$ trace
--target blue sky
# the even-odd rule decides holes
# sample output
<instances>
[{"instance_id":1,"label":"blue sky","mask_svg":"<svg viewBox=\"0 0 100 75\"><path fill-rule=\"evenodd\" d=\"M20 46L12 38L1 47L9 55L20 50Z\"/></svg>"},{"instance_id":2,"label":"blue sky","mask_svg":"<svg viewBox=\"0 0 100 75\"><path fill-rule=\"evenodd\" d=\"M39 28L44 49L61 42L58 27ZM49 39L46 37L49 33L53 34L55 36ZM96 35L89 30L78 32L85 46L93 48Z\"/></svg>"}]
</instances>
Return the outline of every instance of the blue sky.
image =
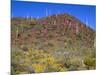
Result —
<instances>
[{"instance_id":1,"label":"blue sky","mask_svg":"<svg viewBox=\"0 0 100 75\"><path fill-rule=\"evenodd\" d=\"M48 14L47 15L50 15L63 13L67 13L75 17L81 21L82 22L86 24L88 24L88 26L95 30L96 28L96 7L94 6L84 5L80 5L66 4L49 3L32 2L17 1L15 1L13 0L11 6L11 13L13 17L21 17L32 16L34 18L40 17L41 18L46 16L46 9L48 12L47 12Z\"/></svg>"}]
</instances>

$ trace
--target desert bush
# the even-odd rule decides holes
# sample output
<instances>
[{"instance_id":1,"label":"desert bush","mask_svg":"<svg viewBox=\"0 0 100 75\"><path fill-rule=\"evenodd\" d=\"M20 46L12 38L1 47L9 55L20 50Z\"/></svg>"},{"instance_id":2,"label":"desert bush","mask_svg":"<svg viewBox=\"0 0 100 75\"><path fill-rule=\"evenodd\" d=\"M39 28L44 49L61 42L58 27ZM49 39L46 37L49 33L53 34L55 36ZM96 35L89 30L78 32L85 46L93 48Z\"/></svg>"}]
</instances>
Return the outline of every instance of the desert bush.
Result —
<instances>
[{"instance_id":1,"label":"desert bush","mask_svg":"<svg viewBox=\"0 0 100 75\"><path fill-rule=\"evenodd\" d=\"M63 61L62 61L64 65L67 69L67 70L72 71L77 70L81 67L83 67L82 59L78 57L71 57L69 58L63 59Z\"/></svg>"},{"instance_id":2,"label":"desert bush","mask_svg":"<svg viewBox=\"0 0 100 75\"><path fill-rule=\"evenodd\" d=\"M35 25L34 28L36 29L40 29L38 30L43 29L44 29L44 26L42 25Z\"/></svg>"},{"instance_id":3,"label":"desert bush","mask_svg":"<svg viewBox=\"0 0 100 75\"><path fill-rule=\"evenodd\" d=\"M38 73L44 72L45 68L46 68L45 64L32 64L32 66L37 74Z\"/></svg>"},{"instance_id":4,"label":"desert bush","mask_svg":"<svg viewBox=\"0 0 100 75\"><path fill-rule=\"evenodd\" d=\"M89 57L85 57L84 60L84 64L85 64L87 69L95 69L96 65L96 59L94 58Z\"/></svg>"}]
</instances>

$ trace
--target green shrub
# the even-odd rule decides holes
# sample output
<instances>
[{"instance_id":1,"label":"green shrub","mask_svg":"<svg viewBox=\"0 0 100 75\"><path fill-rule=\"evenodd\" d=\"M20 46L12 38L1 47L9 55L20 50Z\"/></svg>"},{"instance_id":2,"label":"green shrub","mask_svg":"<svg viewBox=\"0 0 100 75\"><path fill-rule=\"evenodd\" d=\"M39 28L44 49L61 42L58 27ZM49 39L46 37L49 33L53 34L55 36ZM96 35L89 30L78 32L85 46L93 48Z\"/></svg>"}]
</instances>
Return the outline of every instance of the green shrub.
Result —
<instances>
[{"instance_id":1,"label":"green shrub","mask_svg":"<svg viewBox=\"0 0 100 75\"><path fill-rule=\"evenodd\" d=\"M96 66L96 62L95 58L87 57L85 57L84 62L85 66L86 64L87 69L95 68Z\"/></svg>"}]
</instances>

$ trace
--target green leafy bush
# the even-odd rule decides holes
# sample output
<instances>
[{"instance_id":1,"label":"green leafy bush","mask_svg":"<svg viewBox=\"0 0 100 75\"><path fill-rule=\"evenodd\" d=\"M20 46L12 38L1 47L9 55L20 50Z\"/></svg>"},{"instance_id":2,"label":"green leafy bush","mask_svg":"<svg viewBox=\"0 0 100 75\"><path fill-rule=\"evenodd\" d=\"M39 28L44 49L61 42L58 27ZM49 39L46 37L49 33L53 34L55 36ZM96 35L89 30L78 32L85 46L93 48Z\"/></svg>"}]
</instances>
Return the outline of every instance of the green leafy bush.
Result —
<instances>
[{"instance_id":1,"label":"green leafy bush","mask_svg":"<svg viewBox=\"0 0 100 75\"><path fill-rule=\"evenodd\" d=\"M96 66L96 62L95 58L87 57L85 57L84 62L85 66L86 64L87 69L95 68Z\"/></svg>"}]
</instances>

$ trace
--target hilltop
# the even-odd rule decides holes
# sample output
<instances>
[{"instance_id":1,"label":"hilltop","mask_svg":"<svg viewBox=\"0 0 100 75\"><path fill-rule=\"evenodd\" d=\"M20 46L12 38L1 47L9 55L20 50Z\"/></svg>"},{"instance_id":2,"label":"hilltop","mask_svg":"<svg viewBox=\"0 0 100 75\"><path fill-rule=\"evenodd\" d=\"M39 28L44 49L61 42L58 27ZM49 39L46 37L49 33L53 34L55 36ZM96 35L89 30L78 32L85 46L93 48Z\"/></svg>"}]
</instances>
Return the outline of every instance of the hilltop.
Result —
<instances>
[{"instance_id":1,"label":"hilltop","mask_svg":"<svg viewBox=\"0 0 100 75\"><path fill-rule=\"evenodd\" d=\"M84 44L81 46L93 46L94 41L95 37L95 31L92 29L88 27L84 24L82 23L74 17L70 16L66 14L58 14L60 15L55 15L44 18L39 19L37 20L33 19L29 19L29 20L22 18L23 19L19 18L21 19L16 18L18 19L13 19L12 22L14 25L12 25L12 30L16 31L15 32L15 34L13 31L12 35L13 34L12 36L15 38L17 34L17 37L19 38L16 38L20 40L18 42L26 40L24 41L29 42L26 44L30 45L29 44L31 45L32 44L31 42L33 41L33 44L37 39L41 40L44 39L44 41L50 42L48 41L53 40L59 42L61 40L62 40L61 42L67 41L68 40L69 38L72 43L77 43L79 40L81 45L82 42ZM12 38L12 44L15 39L13 40ZM21 39L22 37L23 39L23 40ZM30 42L28 41L29 39L30 41ZM14 28L15 25L15 30ZM67 43L69 42L65 42ZM88 44L90 45L87 45Z\"/></svg>"}]
</instances>

